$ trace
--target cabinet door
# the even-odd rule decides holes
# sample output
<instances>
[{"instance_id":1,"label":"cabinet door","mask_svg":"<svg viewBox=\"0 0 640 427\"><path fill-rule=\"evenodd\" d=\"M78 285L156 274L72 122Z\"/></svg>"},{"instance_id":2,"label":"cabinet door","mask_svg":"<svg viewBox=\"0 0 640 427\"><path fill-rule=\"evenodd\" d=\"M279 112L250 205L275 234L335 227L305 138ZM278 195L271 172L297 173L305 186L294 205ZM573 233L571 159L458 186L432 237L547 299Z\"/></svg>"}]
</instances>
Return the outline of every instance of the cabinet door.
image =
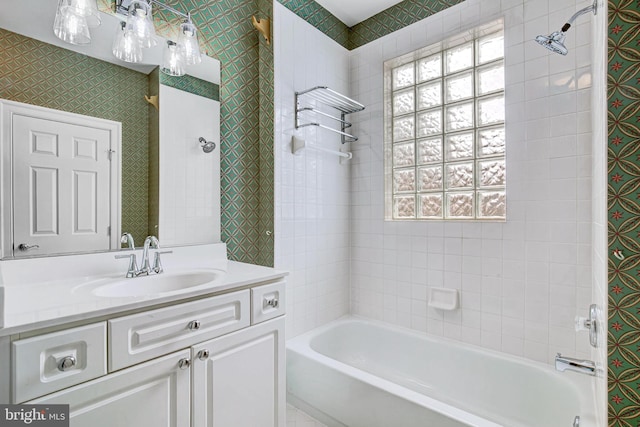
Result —
<instances>
[{"instance_id":1,"label":"cabinet door","mask_svg":"<svg viewBox=\"0 0 640 427\"><path fill-rule=\"evenodd\" d=\"M284 316L192 347L193 403L193 427L285 427L285 363Z\"/></svg>"},{"instance_id":2,"label":"cabinet door","mask_svg":"<svg viewBox=\"0 0 640 427\"><path fill-rule=\"evenodd\" d=\"M189 350L183 350L128 369L123 370L71 388L28 402L32 404L70 404L70 427L108 427L121 426L150 427L184 427L190 425L190 369L181 369L179 365L180 359L189 359L190 355Z\"/></svg>"}]
</instances>

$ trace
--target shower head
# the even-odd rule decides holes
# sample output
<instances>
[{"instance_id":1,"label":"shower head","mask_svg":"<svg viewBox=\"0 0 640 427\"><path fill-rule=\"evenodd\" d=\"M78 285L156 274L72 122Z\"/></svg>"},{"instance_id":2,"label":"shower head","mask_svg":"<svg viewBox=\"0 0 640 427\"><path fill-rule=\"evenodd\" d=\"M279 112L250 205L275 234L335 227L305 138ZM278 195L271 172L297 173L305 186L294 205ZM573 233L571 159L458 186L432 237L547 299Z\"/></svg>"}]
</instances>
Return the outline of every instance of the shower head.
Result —
<instances>
[{"instance_id":1,"label":"shower head","mask_svg":"<svg viewBox=\"0 0 640 427\"><path fill-rule=\"evenodd\" d=\"M553 52L563 55L567 55L568 50L564 44L565 37L565 33L561 31L557 31L547 36L540 35L535 38L535 41L544 47Z\"/></svg>"},{"instance_id":2,"label":"shower head","mask_svg":"<svg viewBox=\"0 0 640 427\"><path fill-rule=\"evenodd\" d=\"M568 50L564 44L566 32L570 29L572 24L576 18L586 13L591 12L595 15L597 12L597 0L594 0L593 4L578 11L564 24L560 31L556 31L547 36L540 35L535 38L535 41L552 52L567 56Z\"/></svg>"},{"instance_id":3,"label":"shower head","mask_svg":"<svg viewBox=\"0 0 640 427\"><path fill-rule=\"evenodd\" d=\"M206 139L200 136L199 141L201 144L202 150L206 153L210 153L215 149L216 145L213 141L206 141Z\"/></svg>"}]
</instances>

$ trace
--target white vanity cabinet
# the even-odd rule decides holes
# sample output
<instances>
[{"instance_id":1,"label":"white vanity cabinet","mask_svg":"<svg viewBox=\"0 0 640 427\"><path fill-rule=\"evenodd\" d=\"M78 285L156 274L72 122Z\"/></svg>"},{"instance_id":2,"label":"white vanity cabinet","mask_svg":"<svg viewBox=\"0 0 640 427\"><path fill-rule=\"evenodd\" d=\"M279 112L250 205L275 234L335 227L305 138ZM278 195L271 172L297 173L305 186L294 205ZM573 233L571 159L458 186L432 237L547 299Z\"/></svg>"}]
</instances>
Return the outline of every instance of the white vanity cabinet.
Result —
<instances>
[{"instance_id":1,"label":"white vanity cabinet","mask_svg":"<svg viewBox=\"0 0 640 427\"><path fill-rule=\"evenodd\" d=\"M284 281L279 279L252 287L248 285L241 290L179 302L159 308L144 310L46 334L30 333L28 338L12 341L12 372L25 363L14 358L32 347L36 353L30 355L33 363L20 371L25 378L39 378L44 368L36 363L47 351L56 357L45 367L53 369L59 384L33 389L27 382L19 386L16 394L16 374L12 378L12 403L70 404L71 427L160 427L285 427L285 370ZM76 351L77 361L66 374L58 363L76 346L85 352ZM70 343L61 345L60 336ZM54 353L48 348L57 342ZM83 339L81 344L74 338Z\"/></svg>"},{"instance_id":2,"label":"white vanity cabinet","mask_svg":"<svg viewBox=\"0 0 640 427\"><path fill-rule=\"evenodd\" d=\"M283 404L285 400L285 356L284 317L279 317L237 332L192 347L193 399L193 426L222 427L273 427L285 425L285 417Z\"/></svg>"},{"instance_id":3,"label":"white vanity cabinet","mask_svg":"<svg viewBox=\"0 0 640 427\"><path fill-rule=\"evenodd\" d=\"M97 379L29 402L35 404L70 404L71 427L125 427L129 426L144 427L181 427L190 426L190 370L188 366L190 355L189 350L183 350Z\"/></svg>"}]
</instances>

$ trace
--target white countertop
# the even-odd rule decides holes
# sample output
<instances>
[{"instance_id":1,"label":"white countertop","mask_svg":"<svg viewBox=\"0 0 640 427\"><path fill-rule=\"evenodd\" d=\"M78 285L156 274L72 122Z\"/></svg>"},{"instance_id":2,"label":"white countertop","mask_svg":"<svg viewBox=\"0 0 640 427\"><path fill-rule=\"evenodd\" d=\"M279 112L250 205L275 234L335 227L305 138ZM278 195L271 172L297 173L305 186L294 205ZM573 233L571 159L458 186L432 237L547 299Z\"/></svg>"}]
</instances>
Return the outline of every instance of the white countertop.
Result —
<instances>
[{"instance_id":1,"label":"white countertop","mask_svg":"<svg viewBox=\"0 0 640 427\"><path fill-rule=\"evenodd\" d=\"M288 273L270 268L226 260L226 246L221 244L176 248L170 248L175 253L162 255L164 269L167 274L194 270L215 272L220 276L210 283L164 294L120 297L97 296L91 291L110 280L131 280L133 284L137 278L124 279L129 260L114 260L114 252L109 253L4 261L0 262L0 297L3 325L0 329L1 336L95 318L226 291L257 283L270 281L283 277ZM122 251L117 254L129 253Z\"/></svg>"}]
</instances>

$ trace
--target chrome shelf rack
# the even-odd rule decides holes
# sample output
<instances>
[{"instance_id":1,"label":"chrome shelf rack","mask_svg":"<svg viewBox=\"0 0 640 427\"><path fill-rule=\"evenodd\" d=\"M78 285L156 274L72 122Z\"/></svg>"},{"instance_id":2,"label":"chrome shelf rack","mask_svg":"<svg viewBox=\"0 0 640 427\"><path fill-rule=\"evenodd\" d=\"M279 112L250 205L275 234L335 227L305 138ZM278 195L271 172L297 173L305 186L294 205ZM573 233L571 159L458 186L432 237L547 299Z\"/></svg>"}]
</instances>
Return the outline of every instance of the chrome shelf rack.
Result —
<instances>
[{"instance_id":1,"label":"chrome shelf rack","mask_svg":"<svg viewBox=\"0 0 640 427\"><path fill-rule=\"evenodd\" d=\"M325 86L317 86L310 89L299 92L295 92L296 114L295 119L296 120L295 127L297 129L309 126L314 126L322 128L341 135L342 143L353 142L358 141L357 137L344 131L353 125L344 119L346 115L364 110L365 106ZM306 112L310 112L334 120L340 124L340 130L331 127L320 123L317 121L309 121L305 122L302 116ZM335 116L321 111L316 107L308 105L310 101L316 101L322 104L335 109L340 113L340 117Z\"/></svg>"}]
</instances>

